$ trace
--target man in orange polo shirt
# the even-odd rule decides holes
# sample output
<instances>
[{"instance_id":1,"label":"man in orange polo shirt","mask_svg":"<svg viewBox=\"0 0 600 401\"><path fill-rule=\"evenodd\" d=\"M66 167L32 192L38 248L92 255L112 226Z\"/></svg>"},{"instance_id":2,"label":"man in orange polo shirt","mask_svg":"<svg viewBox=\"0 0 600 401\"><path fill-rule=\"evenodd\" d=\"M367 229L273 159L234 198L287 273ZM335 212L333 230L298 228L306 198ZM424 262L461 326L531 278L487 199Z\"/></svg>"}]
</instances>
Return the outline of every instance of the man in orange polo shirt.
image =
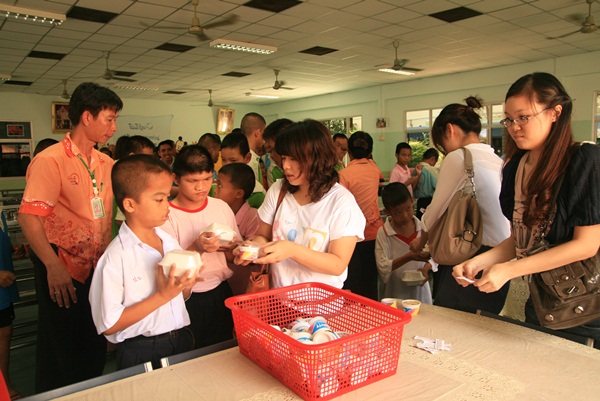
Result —
<instances>
[{"instance_id":1,"label":"man in orange polo shirt","mask_svg":"<svg viewBox=\"0 0 600 401\"><path fill-rule=\"evenodd\" d=\"M111 90L93 83L82 83L73 91L69 106L69 116L74 128L62 141L48 148L33 159L27 171L25 189L19 212L19 222L32 250L30 255L34 263L38 309L38 328L36 356L36 392L42 392L102 375L105 360L106 346L105 339L95 331L88 299L89 286L96 263L110 241L113 198L110 174L114 163L112 159L94 149L95 144L108 142L116 130L116 118L123 105L121 99Z\"/></svg>"}]
</instances>

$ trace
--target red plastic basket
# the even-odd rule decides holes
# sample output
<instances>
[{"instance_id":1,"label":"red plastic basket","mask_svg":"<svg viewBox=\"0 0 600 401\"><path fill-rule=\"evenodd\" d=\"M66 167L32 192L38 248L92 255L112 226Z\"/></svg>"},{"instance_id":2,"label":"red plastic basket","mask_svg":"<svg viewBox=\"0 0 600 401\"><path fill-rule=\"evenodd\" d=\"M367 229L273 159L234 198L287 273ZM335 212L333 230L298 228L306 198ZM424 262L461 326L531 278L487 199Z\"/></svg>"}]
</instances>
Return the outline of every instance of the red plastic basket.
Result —
<instances>
[{"instance_id":1,"label":"red plastic basket","mask_svg":"<svg viewBox=\"0 0 600 401\"><path fill-rule=\"evenodd\" d=\"M252 294L238 296L227 299L225 303L232 311L240 352L305 400L326 400L395 374L397 368L404 325L412 320L410 315L367 298L320 283L306 283ZM298 318L310 318L324 316L331 330L349 334L330 342L315 344L302 343L270 326L286 327Z\"/></svg>"}]
</instances>

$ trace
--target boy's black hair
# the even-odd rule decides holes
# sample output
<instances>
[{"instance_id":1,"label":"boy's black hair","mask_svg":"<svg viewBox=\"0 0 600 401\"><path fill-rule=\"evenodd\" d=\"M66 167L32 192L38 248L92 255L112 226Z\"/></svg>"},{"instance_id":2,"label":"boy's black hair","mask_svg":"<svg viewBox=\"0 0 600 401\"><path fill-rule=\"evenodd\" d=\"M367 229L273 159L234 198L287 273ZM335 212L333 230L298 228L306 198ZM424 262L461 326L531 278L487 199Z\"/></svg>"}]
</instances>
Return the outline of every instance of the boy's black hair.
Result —
<instances>
[{"instance_id":1,"label":"boy's black hair","mask_svg":"<svg viewBox=\"0 0 600 401\"><path fill-rule=\"evenodd\" d=\"M345 134L337 133L332 136L332 141L333 139L334 143L337 138L345 139L347 142L349 139Z\"/></svg>"},{"instance_id":2,"label":"boy's black hair","mask_svg":"<svg viewBox=\"0 0 600 401\"><path fill-rule=\"evenodd\" d=\"M241 132L245 135L248 136L255 130L266 126L266 122L263 116L258 113L254 112L250 112L245 115L242 119L240 125Z\"/></svg>"},{"instance_id":3,"label":"boy's black hair","mask_svg":"<svg viewBox=\"0 0 600 401\"><path fill-rule=\"evenodd\" d=\"M350 153L354 159L359 159L366 158L372 153L373 149L373 140L371 136L367 133L363 131L357 131L352 134L348 140L348 149Z\"/></svg>"},{"instance_id":4,"label":"boy's black hair","mask_svg":"<svg viewBox=\"0 0 600 401\"><path fill-rule=\"evenodd\" d=\"M170 146L173 150L175 148L175 144L173 140L169 139L165 140L164 140L159 143L156 148L158 149L156 150L160 149L161 146L166 144Z\"/></svg>"},{"instance_id":5,"label":"boy's black hair","mask_svg":"<svg viewBox=\"0 0 600 401\"><path fill-rule=\"evenodd\" d=\"M286 118L282 118L274 121L269 124L265 129L263 135L264 141L272 139L276 141L277 135L294 122L291 120Z\"/></svg>"},{"instance_id":6,"label":"boy's black hair","mask_svg":"<svg viewBox=\"0 0 600 401\"><path fill-rule=\"evenodd\" d=\"M221 143L221 149L230 148L239 149L241 155L245 157L250 151L249 145L246 136L241 133L230 133L224 137Z\"/></svg>"},{"instance_id":7,"label":"boy's black hair","mask_svg":"<svg viewBox=\"0 0 600 401\"><path fill-rule=\"evenodd\" d=\"M95 119L101 111L106 109L118 112L123 108L123 103L119 96L110 89L92 82L84 82L77 86L71 95L68 112L69 118L73 126L77 126L80 122L81 116L85 111L89 111Z\"/></svg>"},{"instance_id":8,"label":"boy's black hair","mask_svg":"<svg viewBox=\"0 0 600 401\"><path fill-rule=\"evenodd\" d=\"M53 138L45 138L41 140L40 140L36 146L34 150L33 156L35 156L42 151L51 146L59 142L59 141Z\"/></svg>"},{"instance_id":9,"label":"boy's black hair","mask_svg":"<svg viewBox=\"0 0 600 401\"><path fill-rule=\"evenodd\" d=\"M255 184L255 175L253 169L248 165L244 163L231 163L224 166L219 170L219 174L224 174L230 177L232 185L237 189L242 189L244 192L244 200L247 200L253 192Z\"/></svg>"},{"instance_id":10,"label":"boy's black hair","mask_svg":"<svg viewBox=\"0 0 600 401\"><path fill-rule=\"evenodd\" d=\"M436 163L439 157L439 152L434 148L429 148L423 153L422 160L424 160L428 159L432 157L435 157Z\"/></svg>"},{"instance_id":11,"label":"boy's black hair","mask_svg":"<svg viewBox=\"0 0 600 401\"><path fill-rule=\"evenodd\" d=\"M406 202L412 198L412 197L407 187L402 183L398 182L394 182L387 185L383 188L381 196L384 207L389 211L394 207L402 204Z\"/></svg>"},{"instance_id":12,"label":"boy's black hair","mask_svg":"<svg viewBox=\"0 0 600 401\"><path fill-rule=\"evenodd\" d=\"M412 153L412 149L410 145L406 142L402 142L397 144L395 153L398 154L399 154L402 149L410 149Z\"/></svg>"},{"instance_id":13,"label":"boy's black hair","mask_svg":"<svg viewBox=\"0 0 600 401\"><path fill-rule=\"evenodd\" d=\"M209 133L205 133L199 138L198 143L200 145L208 148L211 145L221 145L221 139L219 135L217 134Z\"/></svg>"},{"instance_id":14,"label":"boy's black hair","mask_svg":"<svg viewBox=\"0 0 600 401\"><path fill-rule=\"evenodd\" d=\"M138 201L140 195L147 186L148 181L152 179L151 175L157 175L161 173L166 173L171 174L171 170L164 162L152 155L142 154L137 154L126 157L116 162L111 171L111 176L113 192L116 202L120 209L124 211L123 202L124 198L132 198Z\"/></svg>"},{"instance_id":15,"label":"boy's black hair","mask_svg":"<svg viewBox=\"0 0 600 401\"><path fill-rule=\"evenodd\" d=\"M132 154L137 154L141 153L143 149L148 148L154 150L155 148L154 143L148 138L144 136L140 135L135 135L131 136L123 136L118 139L115 148L115 159L119 160L128 156Z\"/></svg>"},{"instance_id":16,"label":"boy's black hair","mask_svg":"<svg viewBox=\"0 0 600 401\"><path fill-rule=\"evenodd\" d=\"M210 154L205 147L198 145L187 145L189 146L184 146L176 156L173 165L173 172L177 177L181 177L185 175L206 172L213 172L214 168L214 163Z\"/></svg>"}]
</instances>

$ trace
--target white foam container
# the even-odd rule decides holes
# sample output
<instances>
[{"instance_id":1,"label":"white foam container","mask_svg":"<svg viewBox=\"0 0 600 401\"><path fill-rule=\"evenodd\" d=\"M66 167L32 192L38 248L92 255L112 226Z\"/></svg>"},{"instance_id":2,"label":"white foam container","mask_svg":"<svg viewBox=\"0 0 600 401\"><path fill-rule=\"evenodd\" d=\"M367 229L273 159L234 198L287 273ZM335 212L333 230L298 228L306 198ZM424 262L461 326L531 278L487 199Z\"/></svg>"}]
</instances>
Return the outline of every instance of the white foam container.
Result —
<instances>
[{"instance_id":1,"label":"white foam container","mask_svg":"<svg viewBox=\"0 0 600 401\"><path fill-rule=\"evenodd\" d=\"M198 252L185 250L174 250L167 253L159 263L163 268L165 275L168 275L173 264L175 264L175 277L181 277L186 271L191 271L191 275L195 274L202 266L203 264L200 254Z\"/></svg>"},{"instance_id":2,"label":"white foam container","mask_svg":"<svg viewBox=\"0 0 600 401\"><path fill-rule=\"evenodd\" d=\"M216 235L220 236L220 242L224 243L228 243L232 241L236 237L236 233L233 229L226 225L218 223L213 223L205 228L200 232L205 233L212 233Z\"/></svg>"},{"instance_id":3,"label":"white foam container","mask_svg":"<svg viewBox=\"0 0 600 401\"><path fill-rule=\"evenodd\" d=\"M402 281L408 286L414 286L421 285L425 279L425 278L421 271L415 270L407 270L402 273Z\"/></svg>"}]
</instances>

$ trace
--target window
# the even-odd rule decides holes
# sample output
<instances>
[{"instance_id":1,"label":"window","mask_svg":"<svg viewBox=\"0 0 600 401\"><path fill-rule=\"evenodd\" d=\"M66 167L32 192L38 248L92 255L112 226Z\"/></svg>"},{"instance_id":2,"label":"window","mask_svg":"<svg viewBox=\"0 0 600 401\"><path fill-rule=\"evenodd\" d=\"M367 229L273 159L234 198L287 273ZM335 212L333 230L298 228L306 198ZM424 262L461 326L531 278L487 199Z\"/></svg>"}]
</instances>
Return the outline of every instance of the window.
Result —
<instances>
[{"instance_id":1,"label":"window","mask_svg":"<svg viewBox=\"0 0 600 401\"><path fill-rule=\"evenodd\" d=\"M406 111L406 133L408 142L423 142L424 144L429 145L430 132L433 122L442 110L440 109L430 109L426 110Z\"/></svg>"},{"instance_id":2,"label":"window","mask_svg":"<svg viewBox=\"0 0 600 401\"><path fill-rule=\"evenodd\" d=\"M499 122L504 116L502 104L490 104L477 111L481 117L482 125L482 130L480 134L480 141L491 145L499 156L504 153L505 140L507 135L505 130ZM428 147L433 145L430 141L431 128L435 119L441 111L441 107L434 109L429 109L410 111L405 112L406 130L407 140L414 148L415 142Z\"/></svg>"},{"instance_id":3,"label":"window","mask_svg":"<svg viewBox=\"0 0 600 401\"><path fill-rule=\"evenodd\" d=\"M362 130L362 116L355 116L353 117L334 118L329 120L322 120L321 122L328 128L332 135L340 133L348 136L354 132Z\"/></svg>"}]
</instances>

